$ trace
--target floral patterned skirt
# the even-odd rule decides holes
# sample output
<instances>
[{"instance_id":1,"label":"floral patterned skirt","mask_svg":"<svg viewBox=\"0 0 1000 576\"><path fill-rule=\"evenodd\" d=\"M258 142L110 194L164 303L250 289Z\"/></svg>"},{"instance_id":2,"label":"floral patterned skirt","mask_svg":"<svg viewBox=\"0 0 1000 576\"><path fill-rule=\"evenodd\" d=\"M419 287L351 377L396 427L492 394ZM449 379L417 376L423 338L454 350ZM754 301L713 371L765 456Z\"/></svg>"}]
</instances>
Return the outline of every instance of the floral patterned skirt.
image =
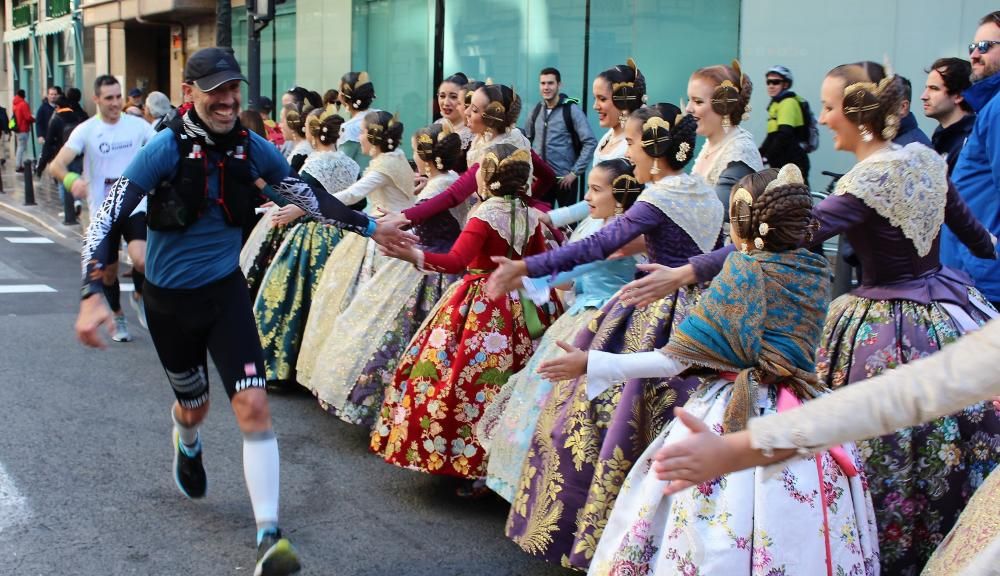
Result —
<instances>
[{"instance_id":1,"label":"floral patterned skirt","mask_svg":"<svg viewBox=\"0 0 1000 576\"><path fill-rule=\"evenodd\" d=\"M504 386L511 375L523 367L533 352L533 345L525 323L521 300L508 296L492 302L485 293L486 274L468 274L450 287L405 350L388 389L371 437L371 449L392 464L417 471L466 478L480 478L486 474L485 454L473 431L484 406ZM548 322L539 309L543 322Z\"/></svg>"},{"instance_id":2,"label":"floral patterned skirt","mask_svg":"<svg viewBox=\"0 0 1000 576\"><path fill-rule=\"evenodd\" d=\"M381 265L373 277L360 287L347 309L337 317L329 332L336 338L328 338L325 346L320 352L320 357L337 360L318 367L310 384L321 405L329 412L350 423L371 427L382 405L385 388L391 382L404 349L449 285L457 278L453 275L425 274L406 261L390 260Z\"/></svg>"},{"instance_id":3,"label":"floral patterned skirt","mask_svg":"<svg viewBox=\"0 0 1000 576\"><path fill-rule=\"evenodd\" d=\"M932 553L952 527L969 498L1000 460L1000 416L988 401L932 422L859 443L877 513L883 574L918 574ZM963 325L985 324L992 309L979 292L969 288L970 304L963 309L938 303L925 305L905 300L874 300L846 294L831 303L817 355L817 373L821 380L832 388L864 380L900 365L929 355L956 340L967 330Z\"/></svg>"},{"instance_id":4,"label":"floral patterned skirt","mask_svg":"<svg viewBox=\"0 0 1000 576\"><path fill-rule=\"evenodd\" d=\"M667 482L658 480L651 467L655 453L666 445L685 439L691 432L683 425L671 423L641 456L625 482L595 554L589 573L596 576L740 575L878 575L877 536L871 499L861 473L849 477L827 452L789 460L781 467L755 468L732 473L665 498L662 491ZM684 408L721 434L725 410L732 395L732 383L720 379L688 401ZM760 386L760 415L776 412L777 391L776 386ZM852 444L844 449L856 472L863 466Z\"/></svg>"},{"instance_id":5,"label":"floral patterned skirt","mask_svg":"<svg viewBox=\"0 0 1000 576\"><path fill-rule=\"evenodd\" d=\"M302 219L298 220L287 225L273 225L270 216L272 212L268 212L258 222L241 251L240 259L241 267L247 280L251 302L255 300L264 277L287 235L298 226Z\"/></svg>"},{"instance_id":6,"label":"floral patterned skirt","mask_svg":"<svg viewBox=\"0 0 1000 576\"><path fill-rule=\"evenodd\" d=\"M329 256L344 235L338 228L309 221L295 226L285 238L264 277L254 302L254 313L263 349L266 372L266 379L271 380L295 380L295 368L303 334L321 272Z\"/></svg>"},{"instance_id":7,"label":"floral patterned skirt","mask_svg":"<svg viewBox=\"0 0 1000 576\"><path fill-rule=\"evenodd\" d=\"M673 417L673 407L685 403L690 393L702 384L698 377L663 379L638 379L614 385L592 401L587 400L586 376L574 380L557 383L541 411L529 448L507 522L506 533L526 552L577 570L586 571L625 477L648 445ZM621 304L617 296L613 297L574 342L580 348L622 353L650 351L664 346L673 330L696 302L701 290L689 287L646 307L638 308Z\"/></svg>"},{"instance_id":8,"label":"floral patterned skirt","mask_svg":"<svg viewBox=\"0 0 1000 576\"><path fill-rule=\"evenodd\" d=\"M476 431L480 438L488 437L487 451L489 456L487 482L488 487L509 502L513 500L516 489L519 484L524 462L542 409L553 388L552 383L537 373L538 366L545 361L563 355L564 351L556 345L556 341L572 342L577 334L586 328L600 310L587 308L574 315L564 314L547 330L525 368L513 375L507 384L487 407Z\"/></svg>"},{"instance_id":9,"label":"floral patterned skirt","mask_svg":"<svg viewBox=\"0 0 1000 576\"><path fill-rule=\"evenodd\" d=\"M355 294L357 287L370 278L368 271L373 269L373 260L385 261L386 257L375 257L369 249L369 239L355 234L347 234L329 256L314 294L312 310L306 325L297 363L297 381L303 386L313 391L312 378L314 372L322 371L324 366L337 359L321 356L329 341L339 337L332 329L341 313L347 308Z\"/></svg>"}]
</instances>

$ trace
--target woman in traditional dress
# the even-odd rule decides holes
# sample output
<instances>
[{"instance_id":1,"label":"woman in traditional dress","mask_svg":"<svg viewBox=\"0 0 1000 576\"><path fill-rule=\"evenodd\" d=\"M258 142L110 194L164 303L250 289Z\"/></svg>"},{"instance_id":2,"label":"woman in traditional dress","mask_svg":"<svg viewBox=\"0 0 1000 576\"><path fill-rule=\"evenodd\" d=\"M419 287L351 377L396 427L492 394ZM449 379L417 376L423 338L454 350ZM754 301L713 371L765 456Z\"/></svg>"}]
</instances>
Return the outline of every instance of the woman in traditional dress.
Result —
<instances>
[{"instance_id":1,"label":"woman in traditional dress","mask_svg":"<svg viewBox=\"0 0 1000 576\"><path fill-rule=\"evenodd\" d=\"M310 310L314 291L329 256L344 235L338 228L303 218L305 212L293 204L278 209L272 216L274 226L289 226L292 222L300 221L286 236L264 277L254 303L254 310L263 348L267 381L294 381L296 364L302 337ZM315 189L333 195L345 189L358 180L359 166L336 149L336 143L343 118L328 110L324 110L318 115L310 115L307 120L307 135L315 151L307 158L300 171L300 177Z\"/></svg>"},{"instance_id":2,"label":"woman in traditional dress","mask_svg":"<svg viewBox=\"0 0 1000 576\"><path fill-rule=\"evenodd\" d=\"M392 380L405 347L448 286L458 278L453 274L422 272L403 260L392 259L381 263L373 277L359 288L350 305L337 318L329 330L336 338L329 338L320 356L332 361L313 375L311 386L323 408L347 422L371 427L382 405L385 388ZM461 139L447 124L434 124L417 132L412 141L415 162L428 181L417 198L418 202L431 198L444 190L459 177L452 169L462 156ZM448 253L459 235L468 215L463 206L438 215L414 228L421 239L420 249L435 253Z\"/></svg>"},{"instance_id":3,"label":"woman in traditional dress","mask_svg":"<svg viewBox=\"0 0 1000 576\"><path fill-rule=\"evenodd\" d=\"M830 272L825 258L800 247L811 233L811 195L796 166L788 165L777 178L773 169L742 178L730 200L731 237L741 251L730 254L721 272L661 351L622 355L568 348L569 354L542 365L541 373L561 379L587 373L591 395L596 395L613 382L636 377L669 377L686 372L702 372L706 384L691 396L684 410L705 420L707 427L728 432L743 430L751 418L792 407L824 391L814 372L815 352L827 306ZM690 573L732 576L756 574L878 574L877 537L870 495L858 471L863 466L853 445L792 460L779 471L753 470L731 474L663 498L664 483L651 468L654 453L689 436L689 429L673 420L650 445L626 479L592 561L589 574L606 576L630 574L667 575Z\"/></svg>"},{"instance_id":4,"label":"woman in traditional dress","mask_svg":"<svg viewBox=\"0 0 1000 576\"><path fill-rule=\"evenodd\" d=\"M340 137L337 144L340 150L359 165L363 172L367 167L371 158L364 150L365 131L362 125L367 112L378 112L370 106L376 97L374 87L368 76L367 72L349 72L341 78L339 97L344 109L349 113L350 117L342 126Z\"/></svg>"},{"instance_id":5,"label":"woman in traditional dress","mask_svg":"<svg viewBox=\"0 0 1000 576\"><path fill-rule=\"evenodd\" d=\"M489 456L487 485L506 500L512 501L521 475L523 465L540 411L552 389L552 383L535 372L541 362L563 353L556 343L561 340L572 340L578 332L585 330L601 309L620 288L634 277L636 260L633 256L618 259L604 260L578 267L573 272L540 282L544 286L572 283L573 303L559 319L546 331L529 363L511 378L486 409L478 433L481 439L489 438L487 449ZM591 170L585 202L590 208L590 216L574 230L569 243L586 238L630 208L643 188L634 175L631 163L624 158L602 161Z\"/></svg>"},{"instance_id":6,"label":"woman in traditional dress","mask_svg":"<svg viewBox=\"0 0 1000 576\"><path fill-rule=\"evenodd\" d=\"M624 133L625 124L631 112L643 106L646 96L646 84L644 76L637 67L635 61L629 57L626 63L603 71L595 79L592 86L594 101L593 108L596 112L599 125L607 130L599 141L593 157L593 166L597 166L600 162L623 157L627 149ZM579 222L588 216L591 209L585 200L570 206L553 209L542 217L547 223L560 228Z\"/></svg>"},{"instance_id":7,"label":"woman in traditional dress","mask_svg":"<svg viewBox=\"0 0 1000 576\"><path fill-rule=\"evenodd\" d=\"M620 383L592 401L586 395L586 378L558 382L542 410L507 523L507 534L527 552L576 569L586 569L626 472L672 416L672 405L683 402L700 381L693 378L635 379ZM588 238L521 262L503 262L490 280L490 295L498 295L519 285L523 276L539 277L571 269L578 265L606 258L633 239L643 234L649 259L657 263L686 262L690 256L711 251L719 244L724 209L712 188L699 176L682 173L694 153L696 121L669 103L633 111L626 124L627 157L635 164L635 176L647 186L630 210ZM668 341L673 327L685 317L700 290L694 286L682 288L645 309L623 305L616 295L574 342L579 348L617 352L642 352L661 347Z\"/></svg>"},{"instance_id":8,"label":"woman in traditional dress","mask_svg":"<svg viewBox=\"0 0 1000 576\"><path fill-rule=\"evenodd\" d=\"M819 120L833 131L835 148L853 152L859 161L838 183L836 193L819 203L813 211L822 228L813 240L818 243L837 234L846 234L863 263L862 286L832 302L817 352L817 371L822 383L833 388L860 381L902 364L933 353L996 314L964 273L941 266L938 258L940 229L944 223L980 258L996 258L991 235L975 218L947 180L945 162L931 150L917 143L903 148L890 144L899 122L898 112L903 90L900 78L885 75L882 67L871 62L837 66L826 76L822 88L823 109ZM916 574L953 524L966 501L1000 459L1000 413L984 403L927 424L859 444L873 495L879 528L882 571L888 574ZM649 281L633 282L634 300L642 302L679 283L710 280L720 269L725 252L693 258L688 266L657 270Z\"/></svg>"},{"instance_id":9,"label":"woman in traditional dress","mask_svg":"<svg viewBox=\"0 0 1000 576\"><path fill-rule=\"evenodd\" d=\"M520 98L508 85L484 84L474 90L466 108L466 124L474 136L466 156L469 169L451 186L444 192L421 204L394 214L388 214L378 221L399 227L409 224L418 224L436 214L468 202L476 192L476 171L486 148L499 143L511 144L530 153L532 159L531 176L533 193L547 190L556 183L555 174L547 164L531 150L530 142L516 126L522 103ZM526 203L546 212L550 207L546 204L534 199L533 195L525 198Z\"/></svg>"},{"instance_id":10,"label":"woman in traditional dress","mask_svg":"<svg viewBox=\"0 0 1000 576\"><path fill-rule=\"evenodd\" d=\"M750 420L747 430L719 436L696 417L681 410L678 418L692 431L688 438L665 447L655 455L655 469L660 479L669 482L666 492L671 494L735 471L777 463L793 457L822 451L833 445L891 434L898 430L923 424L1000 395L1000 376L995 369L996 358L1000 356L1000 320L995 319L941 351L871 378L862 386L844 387L795 409ZM1000 562L1000 524L995 520L1000 506L1000 473L995 470L975 492L950 533L940 544L922 572L923 576L977 576L990 573Z\"/></svg>"},{"instance_id":11,"label":"woman in traditional dress","mask_svg":"<svg viewBox=\"0 0 1000 576\"><path fill-rule=\"evenodd\" d=\"M510 294L488 299L484 287L495 256L524 257L545 250L545 241L535 210L528 208L521 199L528 189L531 161L529 152L511 144L496 144L485 149L476 176L483 202L477 205L449 254L435 254L411 248L387 248L387 253L413 263L423 270L456 274L465 271L463 278L451 285L407 347L400 360L371 437L371 449L392 464L414 470L466 479L461 495L479 495L473 482L486 474L486 459L474 431L485 403L497 393L511 375L523 367L533 352L533 341L551 320L544 310Z\"/></svg>"},{"instance_id":12,"label":"woman in traditional dress","mask_svg":"<svg viewBox=\"0 0 1000 576\"><path fill-rule=\"evenodd\" d=\"M349 305L359 286L373 276L380 262L386 260L377 253L374 242L357 235L351 235L338 244L323 271L313 302L314 313L308 318L297 365L299 383L316 392L311 382L312 375L318 371L330 369L340 359L326 356L323 351L342 336L331 329L337 318ZM362 178L347 188L333 195L347 206L368 198L377 209L397 211L413 205L414 174L400 146L404 126L396 117L384 111L367 113L362 126L365 136L361 146L371 161Z\"/></svg>"},{"instance_id":13,"label":"woman in traditional dress","mask_svg":"<svg viewBox=\"0 0 1000 576\"><path fill-rule=\"evenodd\" d=\"M268 269L283 240L295 223L289 225L273 223L273 217L281 208L271 205L255 226L241 250L240 262L248 284L251 300L255 299L262 280ZM280 127L290 148L290 152L287 158L294 174L297 173L307 158L314 150L306 136L306 125L307 113L313 109L304 109L298 104L289 104L282 109Z\"/></svg>"}]
</instances>

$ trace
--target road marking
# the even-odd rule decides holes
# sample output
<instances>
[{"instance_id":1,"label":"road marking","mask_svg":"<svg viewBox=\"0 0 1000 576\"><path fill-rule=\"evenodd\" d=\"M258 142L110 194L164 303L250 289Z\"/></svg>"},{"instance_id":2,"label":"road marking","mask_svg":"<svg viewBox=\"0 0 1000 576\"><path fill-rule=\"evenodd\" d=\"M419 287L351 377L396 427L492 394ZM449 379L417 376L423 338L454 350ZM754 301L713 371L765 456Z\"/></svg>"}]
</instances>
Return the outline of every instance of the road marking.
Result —
<instances>
[{"instance_id":1,"label":"road marking","mask_svg":"<svg viewBox=\"0 0 1000 576\"><path fill-rule=\"evenodd\" d=\"M29 231L26 228L17 226L0 226L0 232L25 232Z\"/></svg>"},{"instance_id":2,"label":"road marking","mask_svg":"<svg viewBox=\"0 0 1000 576\"><path fill-rule=\"evenodd\" d=\"M26 498L20 493L13 480L7 473L1 462L0 465L0 534L6 529L17 525L27 520L30 516Z\"/></svg>"},{"instance_id":3,"label":"road marking","mask_svg":"<svg viewBox=\"0 0 1000 576\"><path fill-rule=\"evenodd\" d=\"M24 285L0 285L0 294L40 293L51 293L58 291L48 285L40 284L26 284Z\"/></svg>"},{"instance_id":4,"label":"road marking","mask_svg":"<svg viewBox=\"0 0 1000 576\"><path fill-rule=\"evenodd\" d=\"M120 282L120 292L134 292L134 284L132 283Z\"/></svg>"},{"instance_id":5,"label":"road marking","mask_svg":"<svg viewBox=\"0 0 1000 576\"><path fill-rule=\"evenodd\" d=\"M49 244L54 243L51 239L43 237L5 237L6 240L12 243L19 244Z\"/></svg>"}]
</instances>

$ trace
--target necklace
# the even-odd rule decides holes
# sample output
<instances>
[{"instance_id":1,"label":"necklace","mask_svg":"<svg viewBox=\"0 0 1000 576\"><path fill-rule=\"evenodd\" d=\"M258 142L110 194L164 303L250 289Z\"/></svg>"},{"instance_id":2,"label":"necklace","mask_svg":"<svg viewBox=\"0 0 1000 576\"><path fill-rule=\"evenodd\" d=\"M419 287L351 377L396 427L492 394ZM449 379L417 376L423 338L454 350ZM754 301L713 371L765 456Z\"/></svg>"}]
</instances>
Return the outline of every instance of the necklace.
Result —
<instances>
[{"instance_id":1,"label":"necklace","mask_svg":"<svg viewBox=\"0 0 1000 576\"><path fill-rule=\"evenodd\" d=\"M624 133L616 135L612 132L612 136L604 141L604 143L600 146L599 151L603 153L606 149L616 147L624 138Z\"/></svg>"}]
</instances>

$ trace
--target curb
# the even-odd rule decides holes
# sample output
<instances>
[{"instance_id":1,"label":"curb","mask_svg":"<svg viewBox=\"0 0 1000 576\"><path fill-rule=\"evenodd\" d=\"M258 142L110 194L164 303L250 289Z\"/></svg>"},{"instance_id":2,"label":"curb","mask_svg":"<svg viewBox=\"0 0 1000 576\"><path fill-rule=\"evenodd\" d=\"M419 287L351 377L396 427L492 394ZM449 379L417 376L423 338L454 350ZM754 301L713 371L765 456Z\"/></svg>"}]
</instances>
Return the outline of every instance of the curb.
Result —
<instances>
[{"instance_id":1,"label":"curb","mask_svg":"<svg viewBox=\"0 0 1000 576\"><path fill-rule=\"evenodd\" d=\"M54 221L56 219L36 208L15 206L0 196L0 210L23 223L42 229L56 238L52 238L63 246L75 251L80 249L83 238L82 231L73 230L74 225L66 226Z\"/></svg>"}]
</instances>

